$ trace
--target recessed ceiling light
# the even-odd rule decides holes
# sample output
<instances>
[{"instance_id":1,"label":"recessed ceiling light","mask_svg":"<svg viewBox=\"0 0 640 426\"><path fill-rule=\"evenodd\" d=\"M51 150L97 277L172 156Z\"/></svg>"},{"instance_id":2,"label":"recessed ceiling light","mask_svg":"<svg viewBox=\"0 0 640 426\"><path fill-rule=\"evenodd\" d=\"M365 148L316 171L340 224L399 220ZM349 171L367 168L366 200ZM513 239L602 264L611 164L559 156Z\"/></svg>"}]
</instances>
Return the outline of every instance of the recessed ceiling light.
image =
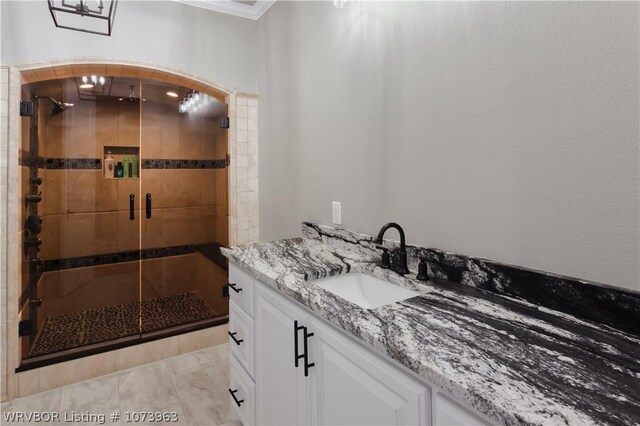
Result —
<instances>
[{"instance_id":1,"label":"recessed ceiling light","mask_svg":"<svg viewBox=\"0 0 640 426\"><path fill-rule=\"evenodd\" d=\"M177 98L179 95L176 93L172 91L167 91L166 94L171 97Z\"/></svg>"},{"instance_id":2,"label":"recessed ceiling light","mask_svg":"<svg viewBox=\"0 0 640 426\"><path fill-rule=\"evenodd\" d=\"M86 83L79 86L82 89L90 89L94 87L94 85L90 83Z\"/></svg>"}]
</instances>

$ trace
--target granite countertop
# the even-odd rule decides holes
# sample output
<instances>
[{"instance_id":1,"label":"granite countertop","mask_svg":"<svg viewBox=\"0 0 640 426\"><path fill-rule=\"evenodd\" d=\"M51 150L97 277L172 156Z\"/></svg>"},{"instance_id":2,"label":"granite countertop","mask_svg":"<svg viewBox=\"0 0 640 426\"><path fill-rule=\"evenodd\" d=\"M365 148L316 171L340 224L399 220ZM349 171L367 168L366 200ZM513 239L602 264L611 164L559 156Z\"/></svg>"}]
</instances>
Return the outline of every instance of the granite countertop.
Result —
<instances>
[{"instance_id":1,"label":"granite countertop","mask_svg":"<svg viewBox=\"0 0 640 426\"><path fill-rule=\"evenodd\" d=\"M415 275L404 277L376 266L370 251L353 246L348 248L331 246L312 239L293 238L267 243L257 243L222 249L225 256L263 282L307 307L314 313L359 339L379 353L386 355L500 424L511 425L640 425L640 340L638 336L527 303L503 297L466 285L438 279L426 283L415 280ZM361 308L313 284L314 279L358 270L420 292L419 296L371 310Z\"/></svg>"}]
</instances>

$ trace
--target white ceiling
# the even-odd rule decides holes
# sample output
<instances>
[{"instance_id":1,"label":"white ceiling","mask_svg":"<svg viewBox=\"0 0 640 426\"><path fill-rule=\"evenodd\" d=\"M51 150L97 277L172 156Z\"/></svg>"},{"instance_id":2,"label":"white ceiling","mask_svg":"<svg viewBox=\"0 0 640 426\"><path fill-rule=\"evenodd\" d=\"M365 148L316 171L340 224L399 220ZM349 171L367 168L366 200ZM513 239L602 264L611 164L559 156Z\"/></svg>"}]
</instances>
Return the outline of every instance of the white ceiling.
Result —
<instances>
[{"instance_id":1,"label":"white ceiling","mask_svg":"<svg viewBox=\"0 0 640 426\"><path fill-rule=\"evenodd\" d=\"M259 0L255 1L237 0L172 0L190 5L232 15L255 20L259 19L275 2L277 0Z\"/></svg>"}]
</instances>

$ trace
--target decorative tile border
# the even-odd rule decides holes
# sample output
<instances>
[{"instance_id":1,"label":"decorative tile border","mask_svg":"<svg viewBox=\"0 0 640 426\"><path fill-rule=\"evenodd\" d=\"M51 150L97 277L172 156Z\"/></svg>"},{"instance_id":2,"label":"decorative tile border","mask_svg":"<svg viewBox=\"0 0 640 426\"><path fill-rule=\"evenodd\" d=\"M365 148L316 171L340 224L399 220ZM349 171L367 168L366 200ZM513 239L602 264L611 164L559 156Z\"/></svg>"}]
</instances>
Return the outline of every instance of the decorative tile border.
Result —
<instances>
[{"instance_id":1,"label":"decorative tile border","mask_svg":"<svg viewBox=\"0 0 640 426\"><path fill-rule=\"evenodd\" d=\"M99 158L47 158L31 155L28 151L20 150L18 162L20 166L33 167L44 169L61 170L65 169L82 170L98 170L102 169L102 160ZM221 169L229 166L230 162L228 155L226 159L206 160L191 160L169 159L142 159L142 169Z\"/></svg>"},{"instance_id":2,"label":"decorative tile border","mask_svg":"<svg viewBox=\"0 0 640 426\"><path fill-rule=\"evenodd\" d=\"M407 244L408 265L411 270L416 272L419 259L425 259L428 267L429 280L436 278L464 284L502 296L516 299L588 320L640 335L640 293L599 283L560 275L432 248L426 248ZM302 233L306 238L319 240L333 246L347 245L376 259L380 258L380 251L375 248L374 236L317 224L302 222ZM385 245L394 248L398 246L397 242L385 240Z\"/></svg>"},{"instance_id":3,"label":"decorative tile border","mask_svg":"<svg viewBox=\"0 0 640 426\"><path fill-rule=\"evenodd\" d=\"M47 260L44 261L44 272L85 267L103 265L142 260L195 253L195 245L185 245L180 246L138 250L105 254L61 259Z\"/></svg>"},{"instance_id":4,"label":"decorative tile border","mask_svg":"<svg viewBox=\"0 0 640 426\"><path fill-rule=\"evenodd\" d=\"M229 159L207 160L187 160L165 159L142 159L142 169L221 169L227 167L229 163Z\"/></svg>"},{"instance_id":5,"label":"decorative tile border","mask_svg":"<svg viewBox=\"0 0 640 426\"><path fill-rule=\"evenodd\" d=\"M58 170L65 169L88 170L100 170L102 167L102 163L101 159L97 158L47 158L45 162L45 168L48 169Z\"/></svg>"}]
</instances>

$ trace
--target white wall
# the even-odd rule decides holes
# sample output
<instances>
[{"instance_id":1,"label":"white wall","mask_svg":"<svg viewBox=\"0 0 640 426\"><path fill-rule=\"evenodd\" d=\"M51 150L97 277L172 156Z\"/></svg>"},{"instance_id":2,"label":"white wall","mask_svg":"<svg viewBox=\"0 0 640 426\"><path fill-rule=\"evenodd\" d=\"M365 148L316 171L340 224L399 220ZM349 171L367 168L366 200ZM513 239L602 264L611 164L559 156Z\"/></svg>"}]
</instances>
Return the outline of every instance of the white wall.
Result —
<instances>
[{"instance_id":1,"label":"white wall","mask_svg":"<svg viewBox=\"0 0 640 426\"><path fill-rule=\"evenodd\" d=\"M187 72L207 79L229 89L255 93L257 89L257 49L256 40L257 22L169 1L119 1L112 36L108 37L55 28L45 1L2 1L1 44L1 63L7 65L37 62L70 57L112 58L141 61Z\"/></svg>"},{"instance_id":2,"label":"white wall","mask_svg":"<svg viewBox=\"0 0 640 426\"><path fill-rule=\"evenodd\" d=\"M343 227L375 234L383 223L393 220L403 225L411 242L640 290L639 61L639 3L522 2L466 3L452 2L354 2L350 9L338 10L329 2L277 2L259 22L260 153L261 240L268 240L298 235L301 220L331 223L330 201L342 201Z\"/></svg>"}]
</instances>

